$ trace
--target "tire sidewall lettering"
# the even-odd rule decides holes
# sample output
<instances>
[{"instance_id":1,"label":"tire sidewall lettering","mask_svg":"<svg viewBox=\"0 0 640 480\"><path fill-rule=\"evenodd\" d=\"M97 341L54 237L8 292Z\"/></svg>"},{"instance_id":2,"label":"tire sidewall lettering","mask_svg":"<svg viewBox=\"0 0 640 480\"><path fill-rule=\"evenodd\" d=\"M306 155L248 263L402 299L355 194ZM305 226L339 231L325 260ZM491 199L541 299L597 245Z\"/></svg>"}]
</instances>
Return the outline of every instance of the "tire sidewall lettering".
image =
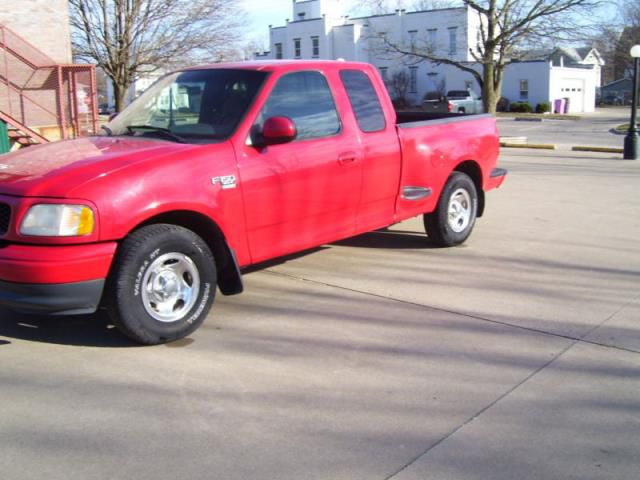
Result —
<instances>
[{"instance_id":1,"label":"tire sidewall lettering","mask_svg":"<svg viewBox=\"0 0 640 480\"><path fill-rule=\"evenodd\" d=\"M144 260L138 271L136 275L134 286L134 297L138 297L140 294L140 286L146 270L150 263L150 261L146 260Z\"/></svg>"},{"instance_id":2,"label":"tire sidewall lettering","mask_svg":"<svg viewBox=\"0 0 640 480\"><path fill-rule=\"evenodd\" d=\"M192 324L202 313L206 306L211 292L211 283L205 283L202 295L200 301L196 310L186 321L188 324Z\"/></svg>"}]
</instances>

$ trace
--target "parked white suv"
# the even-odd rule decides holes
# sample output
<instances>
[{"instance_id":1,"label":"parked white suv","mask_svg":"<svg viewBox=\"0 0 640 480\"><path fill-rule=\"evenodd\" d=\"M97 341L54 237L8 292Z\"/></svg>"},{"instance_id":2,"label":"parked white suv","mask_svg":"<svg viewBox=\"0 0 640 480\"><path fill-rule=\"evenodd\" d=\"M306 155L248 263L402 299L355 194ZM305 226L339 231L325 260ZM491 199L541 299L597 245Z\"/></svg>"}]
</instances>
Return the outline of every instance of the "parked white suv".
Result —
<instances>
[{"instance_id":1,"label":"parked white suv","mask_svg":"<svg viewBox=\"0 0 640 480\"><path fill-rule=\"evenodd\" d=\"M447 92L447 99L452 106L451 111L457 113L475 114L479 113L483 113L483 104L481 98L477 96L474 92L466 90L451 90Z\"/></svg>"}]
</instances>

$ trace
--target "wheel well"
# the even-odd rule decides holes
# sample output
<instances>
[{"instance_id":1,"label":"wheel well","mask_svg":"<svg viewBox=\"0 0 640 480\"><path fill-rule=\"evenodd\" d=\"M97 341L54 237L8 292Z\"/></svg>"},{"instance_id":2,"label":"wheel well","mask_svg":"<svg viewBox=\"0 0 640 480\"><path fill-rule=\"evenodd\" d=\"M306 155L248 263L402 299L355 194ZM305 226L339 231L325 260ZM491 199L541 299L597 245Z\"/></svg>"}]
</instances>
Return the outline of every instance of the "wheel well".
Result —
<instances>
[{"instance_id":1,"label":"wheel well","mask_svg":"<svg viewBox=\"0 0 640 480\"><path fill-rule=\"evenodd\" d=\"M464 173L470 177L475 184L478 196L478 209L477 216L479 217L483 215L485 204L485 196L482 187L482 171L477 163L472 160L467 160L458 165L454 170Z\"/></svg>"},{"instance_id":2,"label":"wheel well","mask_svg":"<svg viewBox=\"0 0 640 480\"><path fill-rule=\"evenodd\" d=\"M163 223L175 225L188 229L200 236L209 247L216 261L218 284L221 292L226 295L241 293L243 289L242 278L234 254L227 244L224 235L218 225L205 215L191 211L171 211L150 218L141 224L137 225L133 231L148 225Z\"/></svg>"}]
</instances>

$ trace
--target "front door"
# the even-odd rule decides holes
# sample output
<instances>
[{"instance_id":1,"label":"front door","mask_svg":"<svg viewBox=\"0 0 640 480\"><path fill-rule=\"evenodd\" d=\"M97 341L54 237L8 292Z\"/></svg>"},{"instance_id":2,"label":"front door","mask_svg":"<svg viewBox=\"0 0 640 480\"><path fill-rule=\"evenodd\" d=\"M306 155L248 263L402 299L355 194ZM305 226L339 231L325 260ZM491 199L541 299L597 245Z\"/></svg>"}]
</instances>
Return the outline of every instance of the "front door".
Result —
<instances>
[{"instance_id":1,"label":"front door","mask_svg":"<svg viewBox=\"0 0 640 480\"><path fill-rule=\"evenodd\" d=\"M355 139L346 133L335 105L334 96L324 75L317 71L300 71L283 75L277 82L255 121L254 130L259 131L266 118L281 116L289 117L297 128L297 138L290 143L260 147L244 145L238 161L245 205L247 231L252 263L349 236L354 233L357 209L361 191L361 173L360 150Z\"/></svg>"}]
</instances>

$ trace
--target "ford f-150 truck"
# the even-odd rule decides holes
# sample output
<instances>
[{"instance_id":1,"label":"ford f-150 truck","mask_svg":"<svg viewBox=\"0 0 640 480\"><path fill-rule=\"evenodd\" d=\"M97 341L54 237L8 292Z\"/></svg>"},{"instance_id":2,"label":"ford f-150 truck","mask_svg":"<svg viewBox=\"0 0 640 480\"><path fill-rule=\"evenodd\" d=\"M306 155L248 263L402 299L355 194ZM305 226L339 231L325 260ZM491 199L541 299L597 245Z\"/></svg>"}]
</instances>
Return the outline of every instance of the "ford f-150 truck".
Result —
<instances>
[{"instance_id":1,"label":"ford f-150 truck","mask_svg":"<svg viewBox=\"0 0 640 480\"><path fill-rule=\"evenodd\" d=\"M22 312L64 315L94 312L102 306L122 333L143 344L165 343L188 335L204 322L218 289L227 296L243 291L241 269L251 264L377 229L421 214L431 243L447 247L465 242L485 207L485 192L502 184L506 171L496 167L498 144L495 119L488 116L412 113L397 114L374 67L367 64L336 61L277 61L211 65L181 70L163 77L106 126L99 136L35 146L0 157L0 305Z\"/></svg>"}]
</instances>

